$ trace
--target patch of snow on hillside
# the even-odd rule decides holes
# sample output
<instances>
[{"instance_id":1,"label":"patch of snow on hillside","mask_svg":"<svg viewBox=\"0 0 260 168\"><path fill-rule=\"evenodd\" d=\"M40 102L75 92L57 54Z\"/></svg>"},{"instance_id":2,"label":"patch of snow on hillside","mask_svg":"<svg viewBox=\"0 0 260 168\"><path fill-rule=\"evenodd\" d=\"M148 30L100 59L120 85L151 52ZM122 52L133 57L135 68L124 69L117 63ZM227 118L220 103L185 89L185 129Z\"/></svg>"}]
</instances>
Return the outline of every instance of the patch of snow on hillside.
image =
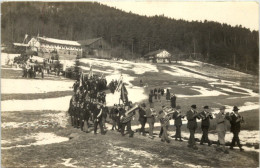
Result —
<instances>
[{"instance_id":1,"label":"patch of snow on hillside","mask_svg":"<svg viewBox=\"0 0 260 168\"><path fill-rule=\"evenodd\" d=\"M213 90L200 86L192 86L190 89L197 91L201 94L197 95L188 95L176 94L177 97L183 97L181 98L190 97L204 97L217 96L224 95L228 95L228 94L220 92L221 91Z\"/></svg>"},{"instance_id":2,"label":"patch of snow on hillside","mask_svg":"<svg viewBox=\"0 0 260 168\"><path fill-rule=\"evenodd\" d=\"M179 63L186 66L200 66L202 65L196 62L180 61L177 63Z\"/></svg>"},{"instance_id":3,"label":"patch of snow on hillside","mask_svg":"<svg viewBox=\"0 0 260 168\"><path fill-rule=\"evenodd\" d=\"M1 67L1 69L5 69L17 71L22 71L22 68L16 67L7 67L9 68L5 67Z\"/></svg>"},{"instance_id":4,"label":"patch of snow on hillside","mask_svg":"<svg viewBox=\"0 0 260 168\"><path fill-rule=\"evenodd\" d=\"M143 74L146 72L158 72L156 65L154 65L146 63L136 63L128 61L119 61L109 60L95 59L83 58L85 59L80 59L80 62L91 65L94 65L102 67L110 67L115 70L119 70L132 71L136 74Z\"/></svg>"},{"instance_id":5,"label":"patch of snow on hillside","mask_svg":"<svg viewBox=\"0 0 260 168\"><path fill-rule=\"evenodd\" d=\"M114 146L114 149L117 150L118 150L131 153L135 155L141 156L146 158L153 159L153 157L157 158L159 157L155 154L152 154L147 152L143 150L137 150L135 149L122 147L118 146Z\"/></svg>"},{"instance_id":6,"label":"patch of snow on hillside","mask_svg":"<svg viewBox=\"0 0 260 168\"><path fill-rule=\"evenodd\" d=\"M13 62L15 57L17 57L21 55L19 54L15 54L1 53L1 65L6 65L8 62L9 61Z\"/></svg>"},{"instance_id":7,"label":"patch of snow on hillside","mask_svg":"<svg viewBox=\"0 0 260 168\"><path fill-rule=\"evenodd\" d=\"M200 97L201 95L201 97L204 96L214 96L225 95L229 95L224 93L223 93L216 90L212 90L201 86L192 86L192 88L190 89L197 91L201 93Z\"/></svg>"},{"instance_id":8,"label":"patch of snow on hillside","mask_svg":"<svg viewBox=\"0 0 260 168\"><path fill-rule=\"evenodd\" d=\"M104 71L93 68L92 71L94 72L98 72L107 74L111 72L112 71ZM90 67L82 66L80 66L78 67L85 71L89 71L90 69Z\"/></svg>"},{"instance_id":9,"label":"patch of snow on hillside","mask_svg":"<svg viewBox=\"0 0 260 168\"><path fill-rule=\"evenodd\" d=\"M28 137L33 138L37 141L36 142L26 145L19 145L8 147L1 147L1 149L9 149L16 148L27 147L41 145L46 145L55 143L59 143L64 142L69 140L69 138L65 137L58 136L53 133L35 133L37 134L33 134Z\"/></svg>"},{"instance_id":10,"label":"patch of snow on hillside","mask_svg":"<svg viewBox=\"0 0 260 168\"><path fill-rule=\"evenodd\" d=\"M63 91L67 91L72 90L73 82L74 81L64 81L46 80L26 79L18 79L20 80L14 79L0 79L2 80L1 87L2 87L1 90L2 94L17 94L36 93L43 93L50 92Z\"/></svg>"},{"instance_id":11,"label":"patch of snow on hillside","mask_svg":"<svg viewBox=\"0 0 260 168\"><path fill-rule=\"evenodd\" d=\"M172 70L173 71L163 70L163 72L169 74L173 76L184 77L193 78L202 79L208 81L216 81L217 79L212 78L204 76L190 72L184 70L174 66L169 66Z\"/></svg>"},{"instance_id":12,"label":"patch of snow on hillside","mask_svg":"<svg viewBox=\"0 0 260 168\"><path fill-rule=\"evenodd\" d=\"M46 110L63 111L67 111L69 107L69 103L71 98L71 96L64 96L66 97L52 98L43 99L25 100L11 100L1 101L1 111L3 112L14 111L35 110L35 111L42 110Z\"/></svg>"}]
</instances>

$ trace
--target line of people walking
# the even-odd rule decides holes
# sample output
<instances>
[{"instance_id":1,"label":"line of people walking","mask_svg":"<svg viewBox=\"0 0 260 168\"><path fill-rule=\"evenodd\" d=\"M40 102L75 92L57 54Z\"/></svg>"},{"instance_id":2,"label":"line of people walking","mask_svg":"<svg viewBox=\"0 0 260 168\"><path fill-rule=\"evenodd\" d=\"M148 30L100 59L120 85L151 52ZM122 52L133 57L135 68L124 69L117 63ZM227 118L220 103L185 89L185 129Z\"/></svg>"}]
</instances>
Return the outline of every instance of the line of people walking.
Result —
<instances>
[{"instance_id":1,"label":"line of people walking","mask_svg":"<svg viewBox=\"0 0 260 168\"><path fill-rule=\"evenodd\" d=\"M140 135L146 136L145 125L149 123L149 138L154 139L154 125L157 118L160 122L161 128L159 136L162 142L170 143L170 140L168 132L170 124L169 120L173 119L176 129L175 140L182 142L183 140L181 134L182 121L186 116L187 120L187 127L190 134L188 142L188 147L197 150L198 148L195 141L195 133L198 127L197 120L201 120L201 124L202 136L200 141L200 145L207 143L210 147L212 144L208 137L208 133L211 121L214 117L209 106L205 105L202 112L197 112L197 105L191 105L190 110L185 113L183 113L179 105L176 106L176 96L172 94L172 100L170 108L162 104L161 109L157 112L151 103L149 109L145 103L135 105L130 101L126 101L121 104L116 104L109 110L105 103L105 99L94 97L90 97L89 92L84 91L84 85L79 87L77 81L74 86L74 94L71 99L69 113L71 117L71 123L74 127L79 128L84 131L84 124L87 132L90 125L89 121L92 121L94 128L94 134L97 134L97 127L99 126L100 131L103 136L106 132L106 120L108 116L112 121L112 130L117 130L123 136L129 134L129 138L134 136L134 132L131 128L131 123L136 114L140 114L138 120L141 126L138 130ZM235 105L232 113L225 113L225 108L223 105L220 109L219 113L215 114L216 127L216 131L218 135L218 147L215 149L220 152L229 153L225 145L225 135L227 131L227 127L228 121L231 125L231 132L234 134L230 148L233 149L236 142L242 152L243 149L239 139L240 125L243 121L243 117L238 113L239 109ZM80 96L82 92L86 94L84 96Z\"/></svg>"}]
</instances>

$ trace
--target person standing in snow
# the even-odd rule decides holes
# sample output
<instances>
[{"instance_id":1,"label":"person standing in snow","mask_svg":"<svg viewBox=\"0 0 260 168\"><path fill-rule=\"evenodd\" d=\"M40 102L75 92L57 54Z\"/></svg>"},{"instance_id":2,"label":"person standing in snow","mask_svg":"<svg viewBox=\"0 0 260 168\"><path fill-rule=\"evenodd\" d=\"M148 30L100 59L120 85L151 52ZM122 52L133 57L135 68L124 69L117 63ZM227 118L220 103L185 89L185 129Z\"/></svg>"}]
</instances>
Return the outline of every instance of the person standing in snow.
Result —
<instances>
[{"instance_id":1,"label":"person standing in snow","mask_svg":"<svg viewBox=\"0 0 260 168\"><path fill-rule=\"evenodd\" d=\"M155 87L154 92L154 97L156 101L157 99L157 89Z\"/></svg>"},{"instance_id":2,"label":"person standing in snow","mask_svg":"<svg viewBox=\"0 0 260 168\"><path fill-rule=\"evenodd\" d=\"M235 145L236 142L237 144L240 149L240 151L244 151L244 149L243 149L241 144L240 143L239 134L241 126L241 123L245 122L244 121L242 116L238 113L239 109L237 106L234 106L233 109L234 113L231 113L230 117L231 131L233 134L232 142L230 148L230 150L231 148L232 150Z\"/></svg>"},{"instance_id":3,"label":"person standing in snow","mask_svg":"<svg viewBox=\"0 0 260 168\"><path fill-rule=\"evenodd\" d=\"M142 133L143 136L147 135L145 133L145 125L147 121L146 114L146 106L144 102L140 107L139 110L139 120L138 121L140 122L141 126L140 131L140 135Z\"/></svg>"},{"instance_id":4,"label":"person standing in snow","mask_svg":"<svg viewBox=\"0 0 260 168\"><path fill-rule=\"evenodd\" d=\"M101 134L104 135L106 133L103 128L103 124L102 122L103 116L102 118L103 109L102 109L100 104L97 104L97 107L93 114L94 122L94 134L97 134L97 128L98 124L101 131Z\"/></svg>"},{"instance_id":5,"label":"person standing in snow","mask_svg":"<svg viewBox=\"0 0 260 168\"><path fill-rule=\"evenodd\" d=\"M166 100L169 101L170 101L170 92L168 88L166 91Z\"/></svg>"},{"instance_id":6,"label":"person standing in snow","mask_svg":"<svg viewBox=\"0 0 260 168\"><path fill-rule=\"evenodd\" d=\"M149 138L154 139L153 134L154 125L155 121L156 112L155 112L154 108L150 107L151 108L146 111L147 122L149 125Z\"/></svg>"},{"instance_id":7,"label":"person standing in snow","mask_svg":"<svg viewBox=\"0 0 260 168\"><path fill-rule=\"evenodd\" d=\"M176 107L176 101L177 97L174 95L176 94L172 94L171 99L170 97L171 103L171 107L174 108Z\"/></svg>"},{"instance_id":8,"label":"person standing in snow","mask_svg":"<svg viewBox=\"0 0 260 168\"><path fill-rule=\"evenodd\" d=\"M153 94L151 89L151 92L149 94L149 100L148 100L151 108L155 107L154 106L153 101Z\"/></svg>"},{"instance_id":9,"label":"person standing in snow","mask_svg":"<svg viewBox=\"0 0 260 168\"><path fill-rule=\"evenodd\" d=\"M186 112L187 120L188 120L187 127L189 129L190 135L188 143L188 147L193 148L195 150L199 149L198 148L196 145L195 138L195 132L197 128L197 119L200 119L199 114L200 113L197 113L196 109L196 105L192 105L190 110Z\"/></svg>"},{"instance_id":10,"label":"person standing in snow","mask_svg":"<svg viewBox=\"0 0 260 168\"><path fill-rule=\"evenodd\" d=\"M163 109L159 112L158 119L160 120L162 131L161 131L162 133L160 137L161 137L161 141L163 142L167 141L165 142L170 143L169 136L168 138L168 134L167 130L168 132L169 121L171 117L171 115L167 114L166 109L167 111L167 107L163 106L162 107Z\"/></svg>"},{"instance_id":11,"label":"person standing in snow","mask_svg":"<svg viewBox=\"0 0 260 168\"><path fill-rule=\"evenodd\" d=\"M216 116L216 124L217 122L216 130L218 134L218 140L220 145L219 146L216 150L218 151L222 151L227 154L229 153L227 149L225 147L225 136L227 129L228 120L228 116L226 115L225 114L225 108L226 110L225 106L221 106L223 107L220 107L220 111Z\"/></svg>"},{"instance_id":12,"label":"person standing in snow","mask_svg":"<svg viewBox=\"0 0 260 168\"><path fill-rule=\"evenodd\" d=\"M176 110L173 114L174 124L176 128L175 140L177 141L179 137L179 141L183 141L181 135L182 117L183 119L185 116L181 114L181 108L178 104L178 106L176 106Z\"/></svg>"},{"instance_id":13,"label":"person standing in snow","mask_svg":"<svg viewBox=\"0 0 260 168\"><path fill-rule=\"evenodd\" d=\"M213 119L213 117L211 113L210 112L209 106L204 106L204 108L203 112L200 113L201 119L202 119L201 123L201 127L203 134L201 138L200 145L203 145L204 142L208 143L208 146L212 146L210 145L212 144L208 137L208 132L210 125L210 119Z\"/></svg>"}]
</instances>

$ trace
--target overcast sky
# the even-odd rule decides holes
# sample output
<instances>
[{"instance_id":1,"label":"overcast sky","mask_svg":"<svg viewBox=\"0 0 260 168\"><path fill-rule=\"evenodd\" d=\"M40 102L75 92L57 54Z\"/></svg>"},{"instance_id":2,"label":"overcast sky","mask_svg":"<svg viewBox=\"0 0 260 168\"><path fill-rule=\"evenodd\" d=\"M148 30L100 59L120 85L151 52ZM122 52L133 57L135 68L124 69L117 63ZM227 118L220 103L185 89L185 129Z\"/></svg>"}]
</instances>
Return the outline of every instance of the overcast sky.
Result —
<instances>
[{"instance_id":1,"label":"overcast sky","mask_svg":"<svg viewBox=\"0 0 260 168\"><path fill-rule=\"evenodd\" d=\"M182 19L190 21L195 20L202 21L206 20L211 21L216 21L221 23L225 23L229 24L233 26L241 24L243 27L250 28L250 30L259 30L259 7L258 3L254 2L180 2L166 1L162 2L148 1L135 1L137 2L131 1L124 2L120 1L107 1L105 2L100 2L106 5L129 12L130 11L137 14L149 16L159 15L163 14L165 16L177 19Z\"/></svg>"}]
</instances>

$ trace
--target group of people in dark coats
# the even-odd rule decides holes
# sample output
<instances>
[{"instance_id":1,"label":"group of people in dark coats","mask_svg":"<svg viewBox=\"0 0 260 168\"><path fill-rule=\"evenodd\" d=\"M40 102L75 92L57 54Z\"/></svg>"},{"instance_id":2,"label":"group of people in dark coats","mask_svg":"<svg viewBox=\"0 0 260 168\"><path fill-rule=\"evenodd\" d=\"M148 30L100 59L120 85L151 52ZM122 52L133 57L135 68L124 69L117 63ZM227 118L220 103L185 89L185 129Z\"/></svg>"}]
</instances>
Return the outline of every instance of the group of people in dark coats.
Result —
<instances>
[{"instance_id":1,"label":"group of people in dark coats","mask_svg":"<svg viewBox=\"0 0 260 168\"><path fill-rule=\"evenodd\" d=\"M109 113L108 108L105 104L106 104L106 95L104 91L103 91L106 87L106 80L103 78L99 78L96 76L88 78L84 78L84 80L78 80L74 83L73 88L74 93L70 101L69 114L71 118L71 124L76 128L81 128L82 131L88 132L88 128L90 125L89 120L90 122L91 120L94 125L94 133L97 134L97 126L99 125L101 132L101 134L105 134L105 124L108 113Z\"/></svg>"},{"instance_id":2,"label":"group of people in dark coats","mask_svg":"<svg viewBox=\"0 0 260 168\"><path fill-rule=\"evenodd\" d=\"M109 83L108 88L110 89L111 93L114 93L118 85L118 84L117 80L113 80Z\"/></svg>"},{"instance_id":3,"label":"group of people in dark coats","mask_svg":"<svg viewBox=\"0 0 260 168\"><path fill-rule=\"evenodd\" d=\"M164 96L165 91L163 90L165 89L157 88L159 89L155 88L151 90L150 89L149 98L148 100L151 108L152 107L154 106L154 102L157 101L161 102L161 96Z\"/></svg>"}]
</instances>

